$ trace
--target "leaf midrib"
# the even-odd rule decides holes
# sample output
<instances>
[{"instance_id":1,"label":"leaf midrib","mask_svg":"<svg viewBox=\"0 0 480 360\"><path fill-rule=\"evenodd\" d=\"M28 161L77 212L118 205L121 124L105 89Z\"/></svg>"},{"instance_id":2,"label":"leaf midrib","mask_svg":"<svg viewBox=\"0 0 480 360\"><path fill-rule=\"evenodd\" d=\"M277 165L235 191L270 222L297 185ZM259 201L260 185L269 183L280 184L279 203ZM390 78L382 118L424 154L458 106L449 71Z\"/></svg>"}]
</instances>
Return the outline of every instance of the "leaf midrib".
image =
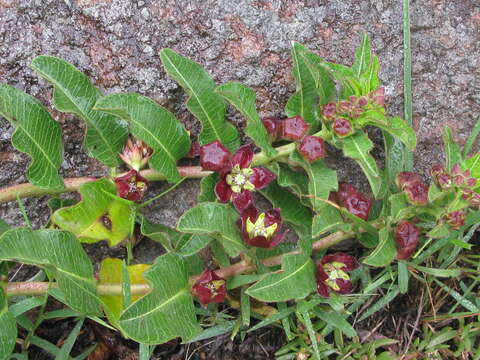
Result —
<instances>
[{"instance_id":1,"label":"leaf midrib","mask_svg":"<svg viewBox=\"0 0 480 360\"><path fill-rule=\"evenodd\" d=\"M32 68L36 70L55 86L58 90L62 91L64 95L68 97L68 98L78 111L77 115L81 116L89 125L93 127L100 136L104 144L105 144L112 154L116 154L116 152L104 136L103 132L99 130L94 121L88 116L84 112L79 106L77 102L75 101L75 97L67 96L68 91L65 91L64 87L59 85L59 83L44 72L36 66L32 64ZM74 71L78 71L76 68Z\"/></svg>"},{"instance_id":2,"label":"leaf midrib","mask_svg":"<svg viewBox=\"0 0 480 360\"><path fill-rule=\"evenodd\" d=\"M169 55L168 54L164 52L165 56L165 59L168 60L169 64L174 68L178 75L183 81L186 84L190 91L192 96L196 99L197 102L200 106L204 114L205 114L210 126L215 134L216 137L220 142L222 139L217 131L213 121L204 107L202 102L200 101L198 96L196 92L192 86L183 75L170 59Z\"/></svg>"}]
</instances>

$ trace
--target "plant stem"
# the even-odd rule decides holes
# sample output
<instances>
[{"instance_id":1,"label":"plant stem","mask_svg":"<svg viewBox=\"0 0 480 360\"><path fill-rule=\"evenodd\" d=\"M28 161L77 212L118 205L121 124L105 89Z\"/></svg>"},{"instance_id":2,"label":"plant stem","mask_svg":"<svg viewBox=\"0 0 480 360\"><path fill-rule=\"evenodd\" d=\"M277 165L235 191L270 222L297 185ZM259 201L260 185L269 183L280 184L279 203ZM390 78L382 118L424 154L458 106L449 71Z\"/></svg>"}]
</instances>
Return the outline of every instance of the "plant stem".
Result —
<instances>
[{"instance_id":1,"label":"plant stem","mask_svg":"<svg viewBox=\"0 0 480 360\"><path fill-rule=\"evenodd\" d=\"M410 125L413 126L412 111L412 62L411 43L410 20L410 0L403 0L403 39L404 61L404 113L406 122ZM405 171L413 171L413 153L406 147L404 147L405 157Z\"/></svg>"},{"instance_id":2,"label":"plant stem","mask_svg":"<svg viewBox=\"0 0 480 360\"><path fill-rule=\"evenodd\" d=\"M13 282L6 285L5 291L7 296L24 295L39 295L44 294L49 290L49 282ZM222 278L229 278L233 276L255 270L254 264L244 260L239 262L228 267L218 269L215 273ZM312 246L313 250L319 250L327 248L336 244L354 235L352 232L343 232L339 231L318 240ZM97 291L99 295L122 295L122 284L97 284ZM269 267L273 266L281 265L283 256L295 254L299 254L301 251L294 251L283 255L275 256L261 260L262 264ZM131 295L144 295L150 291L149 285L145 284L131 284ZM198 278L198 276L193 276L188 280L192 285ZM50 287L56 287L58 284L52 283Z\"/></svg>"},{"instance_id":3,"label":"plant stem","mask_svg":"<svg viewBox=\"0 0 480 360\"><path fill-rule=\"evenodd\" d=\"M18 198L60 194L61 193L78 191L81 185L98 179L94 177L81 177L79 178L68 178L64 179L65 188L60 190L52 189L40 188L28 183L10 186L4 188L0 188L0 204L16 200ZM276 148L278 152L275 156L269 157L263 152L257 153L254 157L252 165L264 165L276 159L287 156L295 150L296 143L290 143ZM182 177L196 179L206 177L213 172L202 170L201 166L179 166L177 169ZM147 169L140 172L143 177L150 181L155 181L166 180L163 175L151 169ZM123 176L126 173L117 175Z\"/></svg>"}]
</instances>

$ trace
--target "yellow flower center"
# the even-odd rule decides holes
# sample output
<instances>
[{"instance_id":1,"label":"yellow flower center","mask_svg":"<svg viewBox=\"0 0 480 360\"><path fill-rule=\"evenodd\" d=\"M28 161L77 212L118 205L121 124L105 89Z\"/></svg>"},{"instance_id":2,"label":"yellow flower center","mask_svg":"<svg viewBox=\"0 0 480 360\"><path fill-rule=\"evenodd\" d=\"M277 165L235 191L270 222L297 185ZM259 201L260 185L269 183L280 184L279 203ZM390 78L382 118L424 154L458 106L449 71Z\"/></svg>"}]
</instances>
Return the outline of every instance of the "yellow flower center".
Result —
<instances>
[{"instance_id":1,"label":"yellow flower center","mask_svg":"<svg viewBox=\"0 0 480 360\"><path fill-rule=\"evenodd\" d=\"M345 264L338 262L332 262L323 265L324 270L328 276L328 278L325 282L329 287L336 291L340 290L340 288L336 282L337 279L340 279L349 280L350 278L348 274L345 271L341 270L345 265Z\"/></svg>"},{"instance_id":2,"label":"yellow flower center","mask_svg":"<svg viewBox=\"0 0 480 360\"><path fill-rule=\"evenodd\" d=\"M218 295L218 290L225 284L225 280L221 280L221 279L219 280L213 280L204 285L206 286L205 287L209 289L212 293L212 296L214 296Z\"/></svg>"},{"instance_id":3,"label":"yellow flower center","mask_svg":"<svg viewBox=\"0 0 480 360\"><path fill-rule=\"evenodd\" d=\"M226 176L226 180L227 184L231 186L232 192L239 193L244 190L252 191L256 188L250 181L250 177L253 173L253 170L251 168L247 168L241 169L237 163L232 169L230 173Z\"/></svg>"},{"instance_id":4,"label":"yellow flower center","mask_svg":"<svg viewBox=\"0 0 480 360\"><path fill-rule=\"evenodd\" d=\"M266 239L270 239L276 231L278 225L279 224L275 223L267 227L265 225L265 213L261 213L258 217L254 224L249 217L246 222L246 230L250 238L253 238L258 236L262 236L266 238Z\"/></svg>"}]
</instances>

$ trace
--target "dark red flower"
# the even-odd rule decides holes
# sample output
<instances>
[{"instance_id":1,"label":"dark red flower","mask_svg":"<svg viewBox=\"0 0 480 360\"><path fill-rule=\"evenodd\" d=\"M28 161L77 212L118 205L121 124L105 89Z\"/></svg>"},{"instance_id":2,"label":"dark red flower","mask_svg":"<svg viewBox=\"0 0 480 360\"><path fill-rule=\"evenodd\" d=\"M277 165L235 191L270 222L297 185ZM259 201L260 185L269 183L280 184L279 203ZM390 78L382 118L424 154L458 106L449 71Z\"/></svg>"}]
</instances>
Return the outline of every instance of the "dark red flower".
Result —
<instances>
[{"instance_id":1,"label":"dark red flower","mask_svg":"<svg viewBox=\"0 0 480 360\"><path fill-rule=\"evenodd\" d=\"M304 121L302 117L298 116L294 116L286 119L281 122L281 137L284 139L295 141L299 140L304 137L308 133L309 125Z\"/></svg>"},{"instance_id":2,"label":"dark red flower","mask_svg":"<svg viewBox=\"0 0 480 360\"><path fill-rule=\"evenodd\" d=\"M332 128L333 132L338 136L341 137L345 137L351 135L353 132L353 128L349 120L348 120L344 118L336 118L333 123Z\"/></svg>"},{"instance_id":3,"label":"dark red flower","mask_svg":"<svg viewBox=\"0 0 480 360\"><path fill-rule=\"evenodd\" d=\"M329 119L333 117L336 113L336 103L328 103L324 105L322 109L322 114L325 118Z\"/></svg>"},{"instance_id":4,"label":"dark red flower","mask_svg":"<svg viewBox=\"0 0 480 360\"><path fill-rule=\"evenodd\" d=\"M397 245L397 259L401 260L408 259L416 249L418 242L420 233L420 229L408 221L404 220L397 224L394 234L394 238Z\"/></svg>"},{"instance_id":5,"label":"dark red flower","mask_svg":"<svg viewBox=\"0 0 480 360\"><path fill-rule=\"evenodd\" d=\"M265 248L272 248L282 241L287 232L280 232L282 225L282 220L279 209L275 209L269 210L263 213L259 213L257 209L253 206L250 206L241 213L241 221L240 225L244 241L250 246Z\"/></svg>"},{"instance_id":6,"label":"dark red flower","mask_svg":"<svg viewBox=\"0 0 480 360\"><path fill-rule=\"evenodd\" d=\"M446 219L447 224L449 224L452 229L457 230L462 226L465 224L465 211L463 210L459 210L457 211L448 213L445 217Z\"/></svg>"},{"instance_id":7,"label":"dark red flower","mask_svg":"<svg viewBox=\"0 0 480 360\"><path fill-rule=\"evenodd\" d=\"M140 173L133 169L129 171L129 172L122 176L116 177L114 180L116 185L117 191L118 196L125 199L136 202L140 201L143 197L148 185L148 180L141 176Z\"/></svg>"},{"instance_id":8,"label":"dark red flower","mask_svg":"<svg viewBox=\"0 0 480 360\"><path fill-rule=\"evenodd\" d=\"M241 212L253 203L252 191L263 189L276 177L272 172L262 167L251 167L251 163L254 155L251 145L245 145L239 148L235 154L231 155L225 147L219 141L201 147L200 156L200 161L203 169L217 171L221 178L214 188L217 198L222 202L227 202L232 201L236 209Z\"/></svg>"},{"instance_id":9,"label":"dark red flower","mask_svg":"<svg viewBox=\"0 0 480 360\"><path fill-rule=\"evenodd\" d=\"M350 278L347 272L357 269L359 265L357 261L352 255L339 252L324 256L317 264L316 281L317 279L317 290L320 295L327 298L329 297L329 292L332 291L342 294L346 294L351 292L353 288Z\"/></svg>"},{"instance_id":10,"label":"dark red flower","mask_svg":"<svg viewBox=\"0 0 480 360\"><path fill-rule=\"evenodd\" d=\"M278 118L272 117L264 117L266 118L262 118L262 122L267 131L269 135L270 141L274 142L278 140L281 136L281 126L282 128L281 122L283 121Z\"/></svg>"},{"instance_id":11,"label":"dark red flower","mask_svg":"<svg viewBox=\"0 0 480 360\"><path fill-rule=\"evenodd\" d=\"M421 182L414 182L414 183L407 185L403 189L407 196L407 199L411 204L419 206L424 206L428 204L428 187Z\"/></svg>"},{"instance_id":12,"label":"dark red flower","mask_svg":"<svg viewBox=\"0 0 480 360\"><path fill-rule=\"evenodd\" d=\"M326 152L325 143L323 139L316 136L305 136L298 145L298 150L305 160L309 162L313 162L326 156Z\"/></svg>"},{"instance_id":13,"label":"dark red flower","mask_svg":"<svg viewBox=\"0 0 480 360\"><path fill-rule=\"evenodd\" d=\"M396 184L399 189L403 190L405 186L410 185L416 182L422 182L422 178L421 178L420 174L413 172L400 172L397 176L395 180Z\"/></svg>"},{"instance_id":14,"label":"dark red flower","mask_svg":"<svg viewBox=\"0 0 480 360\"><path fill-rule=\"evenodd\" d=\"M200 278L196 281L192 287L192 293L197 296L201 304L205 305L211 303L219 303L224 301L226 296L226 281L222 278L217 275L213 270L205 269L200 276Z\"/></svg>"},{"instance_id":15,"label":"dark red flower","mask_svg":"<svg viewBox=\"0 0 480 360\"><path fill-rule=\"evenodd\" d=\"M366 221L368 220L369 213L373 204L372 201L360 192L353 186L345 182L339 182L339 188L337 192L331 192L329 199L337 204L342 207L346 208L352 214L357 216Z\"/></svg>"},{"instance_id":16,"label":"dark red flower","mask_svg":"<svg viewBox=\"0 0 480 360\"><path fill-rule=\"evenodd\" d=\"M217 140L209 144L200 147L200 164L204 170L215 171L219 171L225 167L228 163L230 157L230 153L226 147L222 143Z\"/></svg>"}]
</instances>

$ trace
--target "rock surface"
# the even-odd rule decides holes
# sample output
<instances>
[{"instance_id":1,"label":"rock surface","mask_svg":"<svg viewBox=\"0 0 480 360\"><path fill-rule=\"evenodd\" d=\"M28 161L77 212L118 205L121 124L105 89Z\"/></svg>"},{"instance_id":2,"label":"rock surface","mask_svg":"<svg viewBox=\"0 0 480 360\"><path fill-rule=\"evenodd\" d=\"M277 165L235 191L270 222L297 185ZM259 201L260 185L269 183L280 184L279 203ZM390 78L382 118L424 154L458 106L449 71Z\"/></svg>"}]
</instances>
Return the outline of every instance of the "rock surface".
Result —
<instances>
[{"instance_id":1,"label":"rock surface","mask_svg":"<svg viewBox=\"0 0 480 360\"><path fill-rule=\"evenodd\" d=\"M66 177L107 174L107 170L94 160L87 157L81 148L84 126L78 118L53 111L51 104L51 87L28 67L35 55L48 54L65 59L87 74L105 93L132 91L151 97L175 113L193 134L198 134L199 124L185 109L185 96L177 84L165 75L158 55L160 48L169 47L202 64L219 84L231 80L240 81L256 90L259 113L264 116L281 116L287 100L295 89L291 72L290 42L294 40L302 43L329 61L351 64L355 47L365 31L370 34L381 64L381 79L386 88L389 113L393 115L403 115L402 5L400 1L384 0L307 0L301 1L193 0L136 1L114 0L0 0L0 81L15 86L40 99L63 126L66 154L61 172ZM465 140L480 110L480 5L472 1L453 1L432 0L412 2L411 16L412 26L414 126L420 138L416 153L416 168L425 174L432 163L442 161L441 146L441 129L446 123L454 129L458 140ZM25 182L24 172L29 159L14 150L9 143L13 130L3 118L0 122L0 187ZM198 182L190 181L151 207L152 215L158 221L174 226L178 216L194 203ZM25 200L25 205L35 227L45 224L48 214L45 198ZM0 205L0 217L13 225L21 225L22 218L15 203ZM241 128L244 122L240 115L231 111L228 119ZM339 168L340 177L348 177L354 167L349 163Z\"/></svg>"}]
</instances>

